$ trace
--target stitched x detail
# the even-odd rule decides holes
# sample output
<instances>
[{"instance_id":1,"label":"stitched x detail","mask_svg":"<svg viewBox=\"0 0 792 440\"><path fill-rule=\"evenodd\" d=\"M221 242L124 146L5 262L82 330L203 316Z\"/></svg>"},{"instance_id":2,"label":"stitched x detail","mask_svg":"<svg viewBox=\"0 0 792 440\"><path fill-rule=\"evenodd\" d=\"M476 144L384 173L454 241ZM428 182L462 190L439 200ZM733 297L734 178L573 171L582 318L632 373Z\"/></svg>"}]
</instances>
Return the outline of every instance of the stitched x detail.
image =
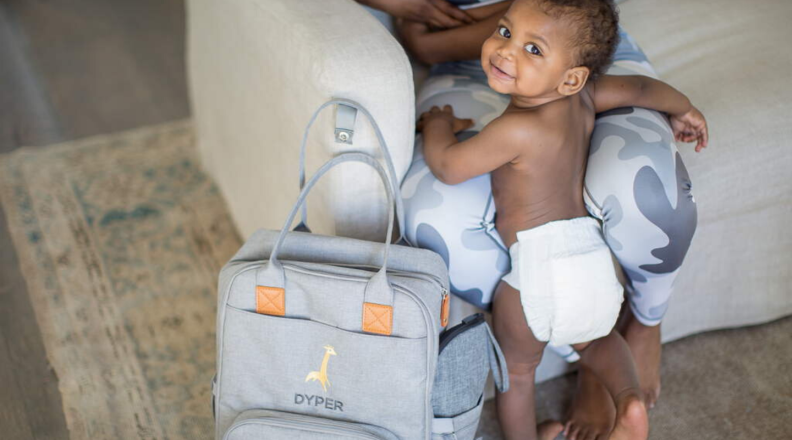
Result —
<instances>
[{"instance_id":1,"label":"stitched x detail","mask_svg":"<svg viewBox=\"0 0 792 440\"><path fill-rule=\"evenodd\" d=\"M392 331L392 306L382 305L370 303L364 303L363 326L363 331L386 335L390 335Z\"/></svg>"},{"instance_id":2,"label":"stitched x detail","mask_svg":"<svg viewBox=\"0 0 792 440\"><path fill-rule=\"evenodd\" d=\"M278 300L279 299L277 294L272 294L268 293L262 296L263 305L262 303L261 305L262 308L273 308L277 310L283 310Z\"/></svg>"},{"instance_id":3,"label":"stitched x detail","mask_svg":"<svg viewBox=\"0 0 792 440\"><path fill-rule=\"evenodd\" d=\"M265 314L281 316L285 316L285 294L284 289L280 288L264 286L256 286L256 311L261 314Z\"/></svg>"}]
</instances>

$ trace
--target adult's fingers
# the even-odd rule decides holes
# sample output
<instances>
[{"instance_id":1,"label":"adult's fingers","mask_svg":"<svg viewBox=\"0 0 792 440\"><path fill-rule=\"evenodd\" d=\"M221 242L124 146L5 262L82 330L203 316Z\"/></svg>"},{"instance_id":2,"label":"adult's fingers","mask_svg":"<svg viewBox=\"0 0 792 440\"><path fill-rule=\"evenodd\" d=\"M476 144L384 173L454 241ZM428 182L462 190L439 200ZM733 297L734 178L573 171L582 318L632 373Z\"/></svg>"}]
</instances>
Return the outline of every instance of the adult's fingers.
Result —
<instances>
[{"instance_id":1,"label":"adult's fingers","mask_svg":"<svg viewBox=\"0 0 792 440\"><path fill-rule=\"evenodd\" d=\"M460 21L464 23L470 24L476 21L466 12L453 5L445 0L430 0L430 3L440 10L448 16Z\"/></svg>"},{"instance_id":2,"label":"adult's fingers","mask_svg":"<svg viewBox=\"0 0 792 440\"><path fill-rule=\"evenodd\" d=\"M429 4L427 11L429 22L433 25L440 28L451 28L460 26L464 24L464 22L450 16L432 4Z\"/></svg>"}]
</instances>

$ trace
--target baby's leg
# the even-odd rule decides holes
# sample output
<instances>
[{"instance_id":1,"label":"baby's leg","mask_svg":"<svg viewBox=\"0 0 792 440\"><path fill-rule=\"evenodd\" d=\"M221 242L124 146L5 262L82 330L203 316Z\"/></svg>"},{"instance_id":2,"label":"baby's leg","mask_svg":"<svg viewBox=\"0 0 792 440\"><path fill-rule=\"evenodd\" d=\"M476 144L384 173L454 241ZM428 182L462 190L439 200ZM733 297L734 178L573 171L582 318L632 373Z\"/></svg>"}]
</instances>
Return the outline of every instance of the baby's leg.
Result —
<instances>
[{"instance_id":1,"label":"baby's leg","mask_svg":"<svg viewBox=\"0 0 792 440\"><path fill-rule=\"evenodd\" d=\"M572 345L581 354L580 362L582 366L593 372L608 391L614 401L616 408L616 423L609 439L623 439L627 440L644 439L648 438L648 418L633 358L629 347L620 334L614 330L609 335L591 342Z\"/></svg>"},{"instance_id":2,"label":"baby's leg","mask_svg":"<svg viewBox=\"0 0 792 440\"><path fill-rule=\"evenodd\" d=\"M535 371L541 360L546 343L536 339L527 324L520 298L520 292L505 282L500 282L495 293L492 312L494 333L504 354L508 368L510 388L506 393L499 393L496 397L498 418L506 439L554 439L563 428L560 423L554 422L543 424L537 433L534 396Z\"/></svg>"}]
</instances>

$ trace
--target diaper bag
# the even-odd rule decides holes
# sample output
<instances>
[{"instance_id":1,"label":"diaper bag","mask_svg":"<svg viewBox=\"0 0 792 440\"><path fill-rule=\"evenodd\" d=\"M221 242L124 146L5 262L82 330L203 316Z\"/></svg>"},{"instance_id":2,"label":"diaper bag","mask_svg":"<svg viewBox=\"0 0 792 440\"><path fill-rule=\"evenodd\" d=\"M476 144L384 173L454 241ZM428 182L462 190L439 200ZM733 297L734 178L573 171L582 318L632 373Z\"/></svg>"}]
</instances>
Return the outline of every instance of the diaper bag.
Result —
<instances>
[{"instance_id":1,"label":"diaper bag","mask_svg":"<svg viewBox=\"0 0 792 440\"><path fill-rule=\"evenodd\" d=\"M307 182L281 230L259 230L250 237L234 257L220 270L217 316L217 372L212 388L217 440L282 439L339 439L344 438L387 439L474 438L482 403L483 382L477 399L458 398L462 414L445 414L444 422L434 422L433 398L441 332L447 324L449 297L447 269L442 257L431 251L390 243L396 211L400 222L404 222L397 182L381 131L366 110L352 101L332 100L319 108L308 125L301 149L301 187L304 180L302 162L308 132L319 111L333 104L348 107L338 113L349 115L350 108L367 116L376 133L389 175L374 157L361 153L344 153L327 162ZM294 231L288 231L312 187L328 170L346 162L364 163L375 169L385 185L389 204L387 239L383 243L310 233L304 219ZM460 357L463 362L496 364L486 351L470 352L476 359Z\"/></svg>"}]
</instances>

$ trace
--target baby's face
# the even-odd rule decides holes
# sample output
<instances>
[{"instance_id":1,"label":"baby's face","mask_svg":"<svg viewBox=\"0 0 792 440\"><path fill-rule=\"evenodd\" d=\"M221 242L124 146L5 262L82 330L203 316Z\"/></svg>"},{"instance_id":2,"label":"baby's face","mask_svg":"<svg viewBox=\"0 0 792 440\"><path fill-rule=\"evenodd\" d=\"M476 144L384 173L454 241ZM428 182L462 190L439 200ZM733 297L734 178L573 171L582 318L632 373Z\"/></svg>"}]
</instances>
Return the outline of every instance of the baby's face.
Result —
<instances>
[{"instance_id":1,"label":"baby's face","mask_svg":"<svg viewBox=\"0 0 792 440\"><path fill-rule=\"evenodd\" d=\"M491 37L486 40L482 48L482 65L488 78L490 87L500 93L531 98L552 97L564 79L564 74L572 65L572 55L569 45L573 34L566 22L548 16L531 1L527 0L515 2L500 21L497 28Z\"/></svg>"}]
</instances>

